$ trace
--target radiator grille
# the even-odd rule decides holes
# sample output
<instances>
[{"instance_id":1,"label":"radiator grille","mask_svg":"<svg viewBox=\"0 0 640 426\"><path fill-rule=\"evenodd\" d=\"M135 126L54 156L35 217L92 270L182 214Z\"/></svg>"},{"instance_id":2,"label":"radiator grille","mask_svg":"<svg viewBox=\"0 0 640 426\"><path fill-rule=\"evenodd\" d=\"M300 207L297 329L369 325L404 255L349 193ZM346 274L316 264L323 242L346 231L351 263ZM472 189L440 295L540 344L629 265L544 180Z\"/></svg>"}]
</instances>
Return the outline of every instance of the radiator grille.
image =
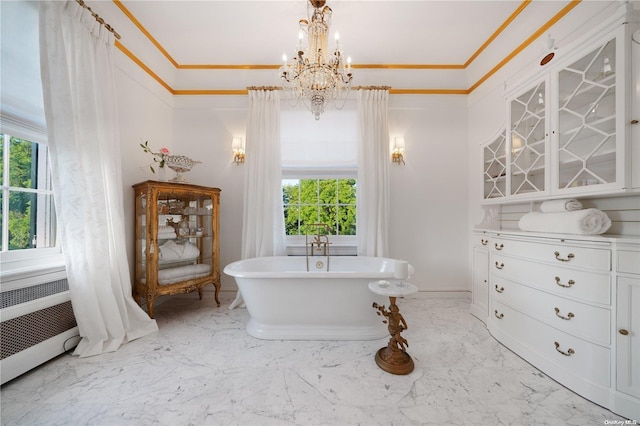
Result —
<instances>
[{"instance_id":1,"label":"radiator grille","mask_svg":"<svg viewBox=\"0 0 640 426\"><path fill-rule=\"evenodd\" d=\"M0 323L0 350L1 354L0 359L4 359L66 331L77 325L73 312L71 302L69 301L64 303L46 308L15 318Z\"/></svg>"},{"instance_id":2,"label":"radiator grille","mask_svg":"<svg viewBox=\"0 0 640 426\"><path fill-rule=\"evenodd\" d=\"M0 293L0 309L1 309L35 300L69 290L67 278L41 284Z\"/></svg>"}]
</instances>

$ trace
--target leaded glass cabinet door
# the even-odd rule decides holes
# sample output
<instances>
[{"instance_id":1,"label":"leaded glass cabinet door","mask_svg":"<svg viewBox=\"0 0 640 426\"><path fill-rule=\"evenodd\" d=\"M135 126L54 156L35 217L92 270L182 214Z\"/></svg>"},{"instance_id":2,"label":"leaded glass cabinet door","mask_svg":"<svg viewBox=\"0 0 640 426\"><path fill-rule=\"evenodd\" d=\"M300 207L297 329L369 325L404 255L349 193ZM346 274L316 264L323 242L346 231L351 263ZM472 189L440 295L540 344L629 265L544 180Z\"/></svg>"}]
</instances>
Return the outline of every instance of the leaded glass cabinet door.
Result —
<instances>
[{"instance_id":1,"label":"leaded glass cabinet door","mask_svg":"<svg viewBox=\"0 0 640 426\"><path fill-rule=\"evenodd\" d=\"M509 103L510 143L510 159L509 163L510 195L519 195L537 193L543 193L546 189L546 156L547 122L546 118L547 102L547 85L546 80L540 82L522 94L511 99Z\"/></svg>"},{"instance_id":2,"label":"leaded glass cabinet door","mask_svg":"<svg viewBox=\"0 0 640 426\"><path fill-rule=\"evenodd\" d=\"M607 184L616 182L617 169L616 125L616 43L615 37L563 69L558 73L558 146L557 184L559 190L563 190L586 186Z\"/></svg>"},{"instance_id":3,"label":"leaded glass cabinet door","mask_svg":"<svg viewBox=\"0 0 640 426\"><path fill-rule=\"evenodd\" d=\"M483 147L483 168L484 188L483 199L491 199L502 198L507 194L506 187L506 168L507 164L506 149L506 130L503 130Z\"/></svg>"}]
</instances>

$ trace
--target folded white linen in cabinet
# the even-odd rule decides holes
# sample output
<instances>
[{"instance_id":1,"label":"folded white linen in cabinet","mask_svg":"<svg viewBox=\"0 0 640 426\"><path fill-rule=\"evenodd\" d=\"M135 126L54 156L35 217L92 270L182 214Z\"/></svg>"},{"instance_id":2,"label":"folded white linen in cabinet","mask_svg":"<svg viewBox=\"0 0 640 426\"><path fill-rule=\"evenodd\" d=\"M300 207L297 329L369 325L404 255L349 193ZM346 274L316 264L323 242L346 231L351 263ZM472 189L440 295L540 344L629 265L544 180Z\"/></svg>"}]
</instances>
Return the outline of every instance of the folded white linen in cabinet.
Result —
<instances>
[{"instance_id":1,"label":"folded white linen in cabinet","mask_svg":"<svg viewBox=\"0 0 640 426\"><path fill-rule=\"evenodd\" d=\"M592 208L588 209L554 213L549 213L531 212L524 215L519 222L519 228L524 231L573 234L582 234L586 235L601 234L607 231L612 224L608 216L600 210Z\"/></svg>"},{"instance_id":2,"label":"folded white linen in cabinet","mask_svg":"<svg viewBox=\"0 0 640 426\"><path fill-rule=\"evenodd\" d=\"M581 202L575 199L561 199L557 200L544 201L540 206L540 211L544 213L550 213L570 211L580 210L583 207Z\"/></svg>"},{"instance_id":3,"label":"folded white linen in cabinet","mask_svg":"<svg viewBox=\"0 0 640 426\"><path fill-rule=\"evenodd\" d=\"M183 244L176 244L173 240L169 240L163 244L160 248L160 261L164 261L197 258L200 253L198 247L188 241Z\"/></svg>"},{"instance_id":4,"label":"folded white linen in cabinet","mask_svg":"<svg viewBox=\"0 0 640 426\"><path fill-rule=\"evenodd\" d=\"M211 273L211 265L203 264L194 264L196 265L191 265L161 270L158 271L158 284L163 285L170 284L190 279L194 279L204 277Z\"/></svg>"}]
</instances>

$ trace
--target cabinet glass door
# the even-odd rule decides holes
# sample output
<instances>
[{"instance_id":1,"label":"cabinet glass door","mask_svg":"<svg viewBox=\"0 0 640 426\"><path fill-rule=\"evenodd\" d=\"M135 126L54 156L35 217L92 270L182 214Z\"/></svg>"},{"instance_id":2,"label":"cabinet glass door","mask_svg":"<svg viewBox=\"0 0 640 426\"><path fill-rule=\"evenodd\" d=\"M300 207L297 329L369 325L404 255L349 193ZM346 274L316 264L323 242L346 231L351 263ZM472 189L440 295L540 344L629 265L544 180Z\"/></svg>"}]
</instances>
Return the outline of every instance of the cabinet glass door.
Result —
<instances>
[{"instance_id":1,"label":"cabinet glass door","mask_svg":"<svg viewBox=\"0 0 640 426\"><path fill-rule=\"evenodd\" d=\"M545 190L545 164L546 122L545 116L546 106L546 82L542 81L537 85L519 96L511 100L509 105L510 111L510 195L516 195L535 192L541 192Z\"/></svg>"},{"instance_id":2,"label":"cabinet glass door","mask_svg":"<svg viewBox=\"0 0 640 426\"><path fill-rule=\"evenodd\" d=\"M558 100L559 104L558 115L558 188L562 189L616 182L616 92L615 57L616 43L613 39L560 71L558 77Z\"/></svg>"},{"instance_id":3,"label":"cabinet glass door","mask_svg":"<svg viewBox=\"0 0 640 426\"><path fill-rule=\"evenodd\" d=\"M171 278L163 279L173 274L165 270L175 268L186 279L193 279L208 275L212 273L213 255L212 244L213 240L212 217L213 202L210 196L193 192L176 193L160 191L158 197L158 233L157 237L159 248L158 269L166 271L159 274L159 285L170 284L174 282Z\"/></svg>"},{"instance_id":4,"label":"cabinet glass door","mask_svg":"<svg viewBox=\"0 0 640 426\"><path fill-rule=\"evenodd\" d=\"M146 276L147 246L147 238L148 240L146 215L147 203L147 198L146 193L142 192L136 193L135 204L136 202L135 211L136 212L135 219L135 236L135 249L136 253L135 258L135 279L140 282L144 281Z\"/></svg>"},{"instance_id":5,"label":"cabinet glass door","mask_svg":"<svg viewBox=\"0 0 640 426\"><path fill-rule=\"evenodd\" d=\"M483 165L484 177L484 199L500 198L506 196L506 166L507 162L506 155L506 132L504 129L493 141L484 146L483 151L483 155L484 161Z\"/></svg>"}]
</instances>

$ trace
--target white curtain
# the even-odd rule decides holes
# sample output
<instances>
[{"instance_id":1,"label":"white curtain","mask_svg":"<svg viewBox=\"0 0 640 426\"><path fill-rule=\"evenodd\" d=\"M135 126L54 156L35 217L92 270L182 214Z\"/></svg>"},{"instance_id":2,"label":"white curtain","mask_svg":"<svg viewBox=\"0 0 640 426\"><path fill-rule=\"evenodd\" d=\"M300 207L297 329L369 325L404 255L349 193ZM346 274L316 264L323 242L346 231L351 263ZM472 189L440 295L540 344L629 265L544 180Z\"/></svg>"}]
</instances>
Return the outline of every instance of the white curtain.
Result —
<instances>
[{"instance_id":1,"label":"white curtain","mask_svg":"<svg viewBox=\"0 0 640 426\"><path fill-rule=\"evenodd\" d=\"M280 138L280 99L278 90L249 90L249 105L248 122L245 147L246 154L242 244L241 259L268 256L286 255L286 248L282 199L282 180ZM242 303L240 291L230 306L230 310Z\"/></svg>"},{"instance_id":2,"label":"white curtain","mask_svg":"<svg viewBox=\"0 0 640 426\"><path fill-rule=\"evenodd\" d=\"M358 116L358 162L357 195L358 204L357 215L358 254L365 256L386 257L388 249L389 192L389 161L388 100L388 90L378 89L368 90L360 89L357 94Z\"/></svg>"},{"instance_id":3,"label":"white curtain","mask_svg":"<svg viewBox=\"0 0 640 426\"><path fill-rule=\"evenodd\" d=\"M126 252L120 146L112 59L113 35L103 27L83 8L74 1L40 1L40 55L46 122L51 156L53 187L61 244L65 259L72 304L82 339L73 354L83 357L114 351L123 343L143 336L157 330L157 326L135 302L131 295L131 282Z\"/></svg>"}]
</instances>

